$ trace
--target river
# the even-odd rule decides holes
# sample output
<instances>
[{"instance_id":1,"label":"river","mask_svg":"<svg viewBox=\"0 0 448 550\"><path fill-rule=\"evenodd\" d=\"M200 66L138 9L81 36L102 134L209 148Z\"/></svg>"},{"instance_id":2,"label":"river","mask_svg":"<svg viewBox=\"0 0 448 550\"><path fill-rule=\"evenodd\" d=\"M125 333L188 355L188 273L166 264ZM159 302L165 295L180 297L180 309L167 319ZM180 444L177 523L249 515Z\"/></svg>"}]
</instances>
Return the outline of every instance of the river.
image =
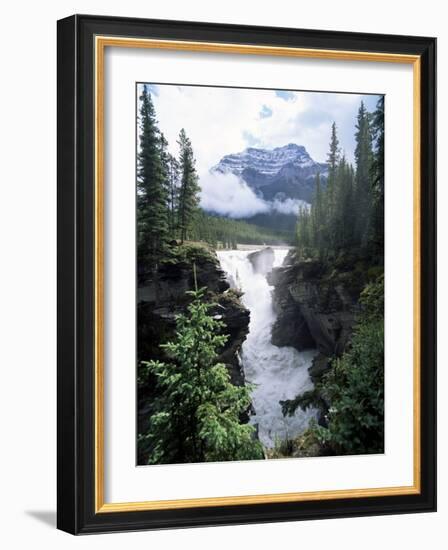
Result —
<instances>
[{"instance_id":1,"label":"river","mask_svg":"<svg viewBox=\"0 0 448 550\"><path fill-rule=\"evenodd\" d=\"M255 412L249 421L254 425L258 425L258 432L260 440L266 448L274 448L276 441L295 437L305 430L311 418L316 416L316 411L309 409L305 412L299 408L293 417L283 417L279 400L291 399L314 387L307 371L316 353L314 350L301 352L291 347L276 347L271 342L271 332L276 316L273 308L272 293L273 288L269 284L264 273L255 273L248 256L253 250L225 250L217 252L222 267L231 285L243 291L242 302L250 312L249 333L242 347L241 361L247 381L256 385L251 396ZM273 268L282 266L289 249L275 247Z\"/></svg>"}]
</instances>

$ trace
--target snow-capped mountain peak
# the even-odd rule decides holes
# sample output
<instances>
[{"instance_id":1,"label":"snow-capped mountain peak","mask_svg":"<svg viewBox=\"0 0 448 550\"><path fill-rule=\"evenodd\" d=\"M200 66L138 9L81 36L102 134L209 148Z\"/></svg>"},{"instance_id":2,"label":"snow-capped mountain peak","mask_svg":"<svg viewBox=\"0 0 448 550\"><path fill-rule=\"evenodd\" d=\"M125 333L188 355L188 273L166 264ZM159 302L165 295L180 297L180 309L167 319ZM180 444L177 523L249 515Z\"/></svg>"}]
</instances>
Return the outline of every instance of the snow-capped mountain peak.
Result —
<instances>
[{"instance_id":1,"label":"snow-capped mountain peak","mask_svg":"<svg viewBox=\"0 0 448 550\"><path fill-rule=\"evenodd\" d=\"M280 197L284 200L286 198L299 199L310 202L314 193L315 177L318 172L325 179L327 172L327 165L313 160L304 146L293 143L271 149L250 147L239 153L225 155L210 171L224 174L231 173L242 179L255 191L257 195L267 200L271 200Z\"/></svg>"},{"instance_id":2,"label":"snow-capped mountain peak","mask_svg":"<svg viewBox=\"0 0 448 550\"><path fill-rule=\"evenodd\" d=\"M276 174L286 165L292 165L301 168L310 167L318 164L309 155L304 146L290 143L285 146L269 149L250 147L239 153L226 155L221 160L212 170L224 173L230 172L237 175L241 175L245 169L250 169L255 170L261 174L272 176Z\"/></svg>"}]
</instances>

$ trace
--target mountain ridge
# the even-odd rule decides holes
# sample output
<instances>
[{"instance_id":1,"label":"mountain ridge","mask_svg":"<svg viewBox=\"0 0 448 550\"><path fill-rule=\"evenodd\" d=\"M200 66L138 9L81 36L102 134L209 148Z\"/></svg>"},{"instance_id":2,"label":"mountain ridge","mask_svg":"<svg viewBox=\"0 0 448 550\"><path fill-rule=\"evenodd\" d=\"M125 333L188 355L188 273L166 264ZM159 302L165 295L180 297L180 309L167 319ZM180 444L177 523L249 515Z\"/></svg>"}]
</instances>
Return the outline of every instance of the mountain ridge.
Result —
<instances>
[{"instance_id":1,"label":"mountain ridge","mask_svg":"<svg viewBox=\"0 0 448 550\"><path fill-rule=\"evenodd\" d=\"M318 172L321 176L324 184L328 171L327 164L314 161L304 146L293 143L271 149L263 148L249 147L238 153L226 154L210 171L224 174L231 173L242 179L257 195L267 201L293 199L299 199L310 203L314 194L315 177Z\"/></svg>"}]
</instances>

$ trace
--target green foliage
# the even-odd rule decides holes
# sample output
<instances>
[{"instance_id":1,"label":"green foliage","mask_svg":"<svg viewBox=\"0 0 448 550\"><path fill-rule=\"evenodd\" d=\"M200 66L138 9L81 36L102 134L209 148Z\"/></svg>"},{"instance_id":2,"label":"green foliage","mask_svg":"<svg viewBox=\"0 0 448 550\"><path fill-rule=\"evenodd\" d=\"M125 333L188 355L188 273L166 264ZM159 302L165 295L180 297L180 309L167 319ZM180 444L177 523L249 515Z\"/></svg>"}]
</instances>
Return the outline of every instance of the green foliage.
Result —
<instances>
[{"instance_id":1,"label":"green foliage","mask_svg":"<svg viewBox=\"0 0 448 550\"><path fill-rule=\"evenodd\" d=\"M315 229L313 225L314 217L306 206L300 206L298 216L299 221L297 225L298 252L299 252L300 256L307 257L310 253L310 249L312 241L315 236L311 232Z\"/></svg>"},{"instance_id":2,"label":"green foliage","mask_svg":"<svg viewBox=\"0 0 448 550\"><path fill-rule=\"evenodd\" d=\"M178 160L168 152L168 143L158 127L150 92L145 84L140 98L139 119L139 148L137 158L137 238L139 271L144 272L155 268L165 253L168 240L180 237L182 241L186 239L199 209L199 195L200 189L196 172L192 145L184 130L181 130L179 138L180 155Z\"/></svg>"},{"instance_id":3,"label":"green foliage","mask_svg":"<svg viewBox=\"0 0 448 550\"><path fill-rule=\"evenodd\" d=\"M381 255L384 247L384 96L381 96L377 104L376 110L373 114L371 125L372 135L374 142L374 146L371 170L373 203L372 208L371 230L372 240L372 253L376 255Z\"/></svg>"},{"instance_id":4,"label":"green foliage","mask_svg":"<svg viewBox=\"0 0 448 550\"><path fill-rule=\"evenodd\" d=\"M307 391L302 394L297 395L294 399L285 400L279 402L282 408L282 412L284 416L293 416L298 407L301 407L303 411L310 407L325 407L325 403L322 398L319 392L315 387L314 389Z\"/></svg>"},{"instance_id":5,"label":"green foliage","mask_svg":"<svg viewBox=\"0 0 448 550\"><path fill-rule=\"evenodd\" d=\"M300 257L318 257L324 259L328 257L334 257L342 250L346 250L356 244L354 237L356 208L354 202L354 181L353 168L346 161L344 156L340 157L335 123L333 125L328 159L329 165L329 173L326 190L322 190L319 173L316 177L314 198L310 208L301 208L298 215L297 228L297 247Z\"/></svg>"},{"instance_id":6,"label":"green foliage","mask_svg":"<svg viewBox=\"0 0 448 550\"><path fill-rule=\"evenodd\" d=\"M181 179L179 192L178 217L178 227L181 241L183 242L187 237L190 228L199 209L199 196L200 188L195 167L195 161L191 142L187 136L183 128L180 132L178 142L180 150L179 167L180 167Z\"/></svg>"},{"instance_id":7,"label":"green foliage","mask_svg":"<svg viewBox=\"0 0 448 550\"><path fill-rule=\"evenodd\" d=\"M335 206L331 223L333 230L333 247L338 252L350 249L357 244L356 233L356 219L357 211L355 202L354 177L353 168L346 162L345 157L342 157L336 171Z\"/></svg>"},{"instance_id":8,"label":"green foliage","mask_svg":"<svg viewBox=\"0 0 448 550\"><path fill-rule=\"evenodd\" d=\"M170 236L174 238L176 235L178 224L179 196L180 176L180 168L179 163L173 155L169 154L168 153L166 161L168 178L168 209L169 213L168 218Z\"/></svg>"},{"instance_id":9,"label":"green foliage","mask_svg":"<svg viewBox=\"0 0 448 550\"><path fill-rule=\"evenodd\" d=\"M263 458L262 445L255 439L253 426L240 423L240 418L250 405L250 386L234 386L230 381L230 376L225 365L217 362L218 351L227 341L228 336L222 333L224 324L207 313L212 305L204 300L204 289L189 292L192 298L186 314L178 316L175 339L162 346L172 361L168 363L157 361L143 362L146 370L141 377L155 376L157 380L157 396L154 412L150 419L148 432L139 436L139 444L143 443L151 449L149 464L169 463L257 459Z\"/></svg>"},{"instance_id":10,"label":"green foliage","mask_svg":"<svg viewBox=\"0 0 448 550\"><path fill-rule=\"evenodd\" d=\"M192 240L200 240L208 243L215 248L236 248L237 243L252 244L281 245L280 244L289 244L289 237L288 233L263 228L244 221L209 215L201 210L196 216L191 229L189 236Z\"/></svg>"},{"instance_id":11,"label":"green foliage","mask_svg":"<svg viewBox=\"0 0 448 550\"><path fill-rule=\"evenodd\" d=\"M156 116L150 94L145 84L140 99L139 124L139 135L140 145L137 160L137 205L138 211L137 226L138 255L140 263L145 263L149 260L156 261L161 254L168 234L168 211L167 206L166 167L164 160L165 155L166 141L161 134L157 126Z\"/></svg>"},{"instance_id":12,"label":"green foliage","mask_svg":"<svg viewBox=\"0 0 448 550\"><path fill-rule=\"evenodd\" d=\"M355 192L357 213L356 222L356 228L357 236L364 247L371 237L370 230L371 226L372 204L372 182L371 178L372 156L372 137L370 124L371 116L366 110L364 103L362 101L358 113L355 137L356 141L355 155L356 167L356 181Z\"/></svg>"},{"instance_id":13,"label":"green foliage","mask_svg":"<svg viewBox=\"0 0 448 550\"><path fill-rule=\"evenodd\" d=\"M216 256L208 244L204 242L199 242L187 241L182 244L176 244L172 246L168 246L165 252L165 254L161 262L163 264L167 264L178 265L179 263L183 263L191 267L197 262L208 261L215 262L217 261Z\"/></svg>"},{"instance_id":14,"label":"green foliage","mask_svg":"<svg viewBox=\"0 0 448 550\"><path fill-rule=\"evenodd\" d=\"M326 213L329 220L332 220L335 215L336 201L336 183L338 167L340 158L339 141L337 137L337 131L335 122L332 123L331 135L328 158L328 179L325 200ZM333 240L334 234L329 234L328 236L332 242Z\"/></svg>"},{"instance_id":15,"label":"green foliage","mask_svg":"<svg viewBox=\"0 0 448 550\"><path fill-rule=\"evenodd\" d=\"M325 246L325 221L326 217L325 212L324 197L320 183L320 175L316 174L316 188L314 201L310 212L311 224L310 245L312 244L319 254L322 254ZM299 212L299 221L306 212ZM301 238L299 233L298 236L298 243L301 244ZM298 225L298 231L300 231L300 222Z\"/></svg>"},{"instance_id":16,"label":"green foliage","mask_svg":"<svg viewBox=\"0 0 448 550\"><path fill-rule=\"evenodd\" d=\"M145 84L140 98L139 119L139 141L137 183L137 212L138 256L139 274L153 269L170 255L167 244L171 240L179 239L182 243L187 240L203 241L216 248L236 248L238 243L253 244L294 244L289 227L281 231L275 228L284 219L279 219L273 214L268 217L275 227L260 227L254 222L226 218L207 214L200 209L200 189L192 145L183 128L180 132L178 141L179 149L179 159L175 158L168 150L168 142L158 128L155 111L149 90Z\"/></svg>"},{"instance_id":17,"label":"green foliage","mask_svg":"<svg viewBox=\"0 0 448 550\"><path fill-rule=\"evenodd\" d=\"M281 440L276 438L274 448L266 450L269 459L297 457L304 457L321 456L321 446L316 434L317 422L311 418L308 429L295 438Z\"/></svg>"},{"instance_id":18,"label":"green foliage","mask_svg":"<svg viewBox=\"0 0 448 550\"><path fill-rule=\"evenodd\" d=\"M381 98L374 113L368 113L362 102L357 117L355 138L356 142L355 156L356 170L340 153L336 124L332 124L328 161L329 170L326 189L322 190L319 174L316 177L314 198L309 209L303 208L299 211L297 223L297 247L300 257L307 257L324 259L337 257L342 252L358 249L362 253L371 254L375 262L382 264L384 237L384 102Z\"/></svg>"},{"instance_id":19,"label":"green foliage","mask_svg":"<svg viewBox=\"0 0 448 550\"><path fill-rule=\"evenodd\" d=\"M330 405L326 417L327 427L313 426L313 431L322 446L328 453L342 455L347 454L380 453L384 451L384 279L382 275L376 282L367 285L361 295L360 303L363 309L354 331L349 349L339 358L333 359L331 367L313 391L283 404L283 414L293 414L298 405L305 409L309 406L318 404L317 400L322 399Z\"/></svg>"}]
</instances>

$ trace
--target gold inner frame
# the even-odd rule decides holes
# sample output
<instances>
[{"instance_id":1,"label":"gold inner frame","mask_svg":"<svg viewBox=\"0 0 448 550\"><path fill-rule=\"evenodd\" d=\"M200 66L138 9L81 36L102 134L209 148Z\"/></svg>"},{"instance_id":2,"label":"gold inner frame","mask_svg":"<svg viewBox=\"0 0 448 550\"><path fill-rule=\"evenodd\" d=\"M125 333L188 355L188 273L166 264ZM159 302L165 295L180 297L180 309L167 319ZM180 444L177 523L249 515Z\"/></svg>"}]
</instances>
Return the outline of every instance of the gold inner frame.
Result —
<instances>
[{"instance_id":1,"label":"gold inner frame","mask_svg":"<svg viewBox=\"0 0 448 550\"><path fill-rule=\"evenodd\" d=\"M104 36L96 36L94 49L95 59L95 277L95 353L94 361L95 377L95 513L191 508L198 507L325 500L351 498L419 494L421 489L421 435L420 414L421 400L420 377L421 369L420 346L420 315L421 309L420 282L421 278L420 251L421 244L420 181L421 150L420 141L421 106L420 94L421 84L420 56L396 54L263 46L185 41L128 38ZM399 63L411 64L413 69L413 302L414 313L413 336L413 484L408 486L252 495L134 502L108 503L104 502L104 56L106 47L141 48L168 50L277 56L335 60Z\"/></svg>"}]
</instances>

